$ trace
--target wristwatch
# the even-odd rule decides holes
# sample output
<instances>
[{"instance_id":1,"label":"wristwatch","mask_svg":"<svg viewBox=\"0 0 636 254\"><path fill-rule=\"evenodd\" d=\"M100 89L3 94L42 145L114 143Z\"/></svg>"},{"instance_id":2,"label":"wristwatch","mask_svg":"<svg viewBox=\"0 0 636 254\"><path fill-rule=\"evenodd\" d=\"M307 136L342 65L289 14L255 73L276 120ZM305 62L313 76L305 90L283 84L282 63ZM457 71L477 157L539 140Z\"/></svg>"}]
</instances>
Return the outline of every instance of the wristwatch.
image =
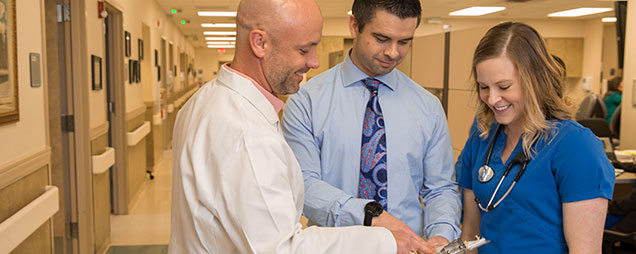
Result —
<instances>
[{"instance_id":1,"label":"wristwatch","mask_svg":"<svg viewBox=\"0 0 636 254\"><path fill-rule=\"evenodd\" d=\"M363 225L366 226L371 226L371 223L373 218L378 216L383 212L383 208L381 204L375 201L374 201L367 203L364 208L365 215Z\"/></svg>"}]
</instances>

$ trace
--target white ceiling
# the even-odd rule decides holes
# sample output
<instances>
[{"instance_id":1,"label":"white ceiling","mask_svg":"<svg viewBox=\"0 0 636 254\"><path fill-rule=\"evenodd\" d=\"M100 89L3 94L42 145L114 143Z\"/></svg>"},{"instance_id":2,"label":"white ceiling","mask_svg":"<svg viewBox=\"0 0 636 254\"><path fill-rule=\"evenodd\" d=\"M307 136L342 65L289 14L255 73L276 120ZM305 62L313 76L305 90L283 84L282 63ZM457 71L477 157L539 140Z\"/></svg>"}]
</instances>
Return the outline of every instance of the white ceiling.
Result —
<instances>
[{"instance_id":1,"label":"white ceiling","mask_svg":"<svg viewBox=\"0 0 636 254\"><path fill-rule=\"evenodd\" d=\"M614 7L614 0L421 0L423 11L422 16L424 23L427 18L458 19L447 15L451 12L472 6L504 6L507 10L478 17L460 17L462 19L565 19L563 18L548 18L546 14L581 7ZM177 25L195 47L204 47L205 43L201 23L235 23L234 18L220 17L198 17L196 12L200 10L219 11L236 11L240 0L156 0L168 15L171 9L180 9L182 12L169 16ZM354 0L317 0L325 18L345 18ZM612 12L568 19L580 19L599 18L605 16L613 16ZM191 21L184 25L178 24L183 19Z\"/></svg>"}]
</instances>

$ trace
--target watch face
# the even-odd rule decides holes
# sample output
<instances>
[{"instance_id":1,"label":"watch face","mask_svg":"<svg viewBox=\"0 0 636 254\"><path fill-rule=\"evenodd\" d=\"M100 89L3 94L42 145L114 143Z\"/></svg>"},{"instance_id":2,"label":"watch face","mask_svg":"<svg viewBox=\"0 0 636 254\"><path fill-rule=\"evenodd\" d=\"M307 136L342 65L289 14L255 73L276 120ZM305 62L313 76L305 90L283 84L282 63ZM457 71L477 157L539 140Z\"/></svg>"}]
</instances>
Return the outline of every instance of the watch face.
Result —
<instances>
[{"instance_id":1,"label":"watch face","mask_svg":"<svg viewBox=\"0 0 636 254\"><path fill-rule=\"evenodd\" d=\"M371 215L375 217L375 216L379 216L382 212L383 211L382 206L380 203L373 201L375 202L369 202L365 207L365 211Z\"/></svg>"}]
</instances>

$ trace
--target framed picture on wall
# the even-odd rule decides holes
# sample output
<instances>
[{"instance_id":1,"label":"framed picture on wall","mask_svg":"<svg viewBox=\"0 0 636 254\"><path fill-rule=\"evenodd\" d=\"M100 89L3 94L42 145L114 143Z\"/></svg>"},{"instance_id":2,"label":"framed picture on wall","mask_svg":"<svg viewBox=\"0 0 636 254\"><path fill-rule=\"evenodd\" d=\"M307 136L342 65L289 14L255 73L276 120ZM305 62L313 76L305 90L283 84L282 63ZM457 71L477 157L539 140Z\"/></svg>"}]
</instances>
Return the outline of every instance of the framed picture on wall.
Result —
<instances>
[{"instance_id":1,"label":"framed picture on wall","mask_svg":"<svg viewBox=\"0 0 636 254\"><path fill-rule=\"evenodd\" d=\"M140 83L141 81L141 65L140 61L135 61L136 69L136 83Z\"/></svg>"},{"instance_id":2,"label":"framed picture on wall","mask_svg":"<svg viewBox=\"0 0 636 254\"><path fill-rule=\"evenodd\" d=\"M129 73L128 80L129 84L131 84L135 81L134 72L135 68L134 64L134 60L130 59L129 58L128 65Z\"/></svg>"},{"instance_id":3,"label":"framed picture on wall","mask_svg":"<svg viewBox=\"0 0 636 254\"><path fill-rule=\"evenodd\" d=\"M92 90L101 90L102 88L102 58L94 55L91 55L91 64L92 84Z\"/></svg>"},{"instance_id":4,"label":"framed picture on wall","mask_svg":"<svg viewBox=\"0 0 636 254\"><path fill-rule=\"evenodd\" d=\"M126 57L130 57L131 55L131 36L129 32L128 31L124 31L125 47L125 55Z\"/></svg>"},{"instance_id":5,"label":"framed picture on wall","mask_svg":"<svg viewBox=\"0 0 636 254\"><path fill-rule=\"evenodd\" d=\"M144 58L144 48L143 41L142 39L138 39L138 57L139 61L142 61Z\"/></svg>"},{"instance_id":6,"label":"framed picture on wall","mask_svg":"<svg viewBox=\"0 0 636 254\"><path fill-rule=\"evenodd\" d=\"M0 124L4 124L19 121L18 88L17 55L16 4L16 0L0 0L0 4L4 5L4 15L0 16L0 41Z\"/></svg>"}]
</instances>

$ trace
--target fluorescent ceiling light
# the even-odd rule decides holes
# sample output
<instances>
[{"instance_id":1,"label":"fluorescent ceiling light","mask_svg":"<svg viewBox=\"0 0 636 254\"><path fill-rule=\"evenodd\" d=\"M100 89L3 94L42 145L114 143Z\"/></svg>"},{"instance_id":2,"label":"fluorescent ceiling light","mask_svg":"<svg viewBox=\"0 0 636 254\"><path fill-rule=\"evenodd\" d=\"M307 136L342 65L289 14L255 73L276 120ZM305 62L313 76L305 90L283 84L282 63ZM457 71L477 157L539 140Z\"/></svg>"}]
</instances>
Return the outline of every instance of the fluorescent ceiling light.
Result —
<instances>
[{"instance_id":1,"label":"fluorescent ceiling light","mask_svg":"<svg viewBox=\"0 0 636 254\"><path fill-rule=\"evenodd\" d=\"M235 41L236 39L236 37L205 37L205 40L208 41L208 40L211 41Z\"/></svg>"},{"instance_id":2,"label":"fluorescent ceiling light","mask_svg":"<svg viewBox=\"0 0 636 254\"><path fill-rule=\"evenodd\" d=\"M202 27L219 28L235 28L236 26L236 24L234 23L202 23L201 25Z\"/></svg>"},{"instance_id":3,"label":"fluorescent ceiling light","mask_svg":"<svg viewBox=\"0 0 636 254\"><path fill-rule=\"evenodd\" d=\"M506 7L493 7L477 6L475 7L471 7L459 10L449 13L450 16L479 16L488 14L501 11L506 9Z\"/></svg>"},{"instance_id":4,"label":"fluorescent ceiling light","mask_svg":"<svg viewBox=\"0 0 636 254\"><path fill-rule=\"evenodd\" d=\"M606 23L612 22L616 22L617 20L617 18L615 17L604 17L603 19L602 17L602 22L608 22Z\"/></svg>"},{"instance_id":5,"label":"fluorescent ceiling light","mask_svg":"<svg viewBox=\"0 0 636 254\"><path fill-rule=\"evenodd\" d=\"M575 17L589 15L594 14L611 11L613 9L611 8L576 8L578 9L574 9L558 12L548 14L549 17Z\"/></svg>"},{"instance_id":6,"label":"fluorescent ceiling light","mask_svg":"<svg viewBox=\"0 0 636 254\"><path fill-rule=\"evenodd\" d=\"M222 17L235 17L237 14L237 12L227 11L199 11L197 12L198 16L203 16Z\"/></svg>"},{"instance_id":7,"label":"fluorescent ceiling light","mask_svg":"<svg viewBox=\"0 0 636 254\"><path fill-rule=\"evenodd\" d=\"M209 45L228 45L235 44L235 43L233 40L232 42L228 41L207 41L206 43Z\"/></svg>"},{"instance_id":8,"label":"fluorescent ceiling light","mask_svg":"<svg viewBox=\"0 0 636 254\"><path fill-rule=\"evenodd\" d=\"M235 46L233 45L209 45L206 47L211 48L235 48Z\"/></svg>"},{"instance_id":9,"label":"fluorescent ceiling light","mask_svg":"<svg viewBox=\"0 0 636 254\"><path fill-rule=\"evenodd\" d=\"M236 31L204 31L203 34L206 35L236 35Z\"/></svg>"}]
</instances>

